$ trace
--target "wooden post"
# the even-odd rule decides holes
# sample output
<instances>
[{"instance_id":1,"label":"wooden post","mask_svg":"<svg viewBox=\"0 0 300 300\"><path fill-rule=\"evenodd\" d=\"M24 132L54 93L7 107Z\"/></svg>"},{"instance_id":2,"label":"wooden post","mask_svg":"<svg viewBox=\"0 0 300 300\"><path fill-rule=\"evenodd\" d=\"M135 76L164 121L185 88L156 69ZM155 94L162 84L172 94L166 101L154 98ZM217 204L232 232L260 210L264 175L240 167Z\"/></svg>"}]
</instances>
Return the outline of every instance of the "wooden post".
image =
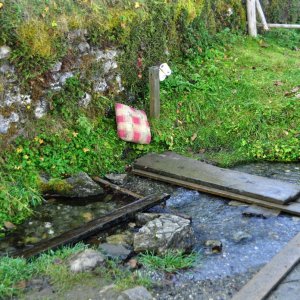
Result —
<instances>
[{"instance_id":1,"label":"wooden post","mask_svg":"<svg viewBox=\"0 0 300 300\"><path fill-rule=\"evenodd\" d=\"M253 37L257 37L256 17L256 0L247 0L247 11L248 31L249 35Z\"/></svg>"},{"instance_id":2,"label":"wooden post","mask_svg":"<svg viewBox=\"0 0 300 300\"><path fill-rule=\"evenodd\" d=\"M160 88L159 71L159 67L155 66L149 68L149 77L150 97L150 118L156 118L158 119L160 115Z\"/></svg>"},{"instance_id":3,"label":"wooden post","mask_svg":"<svg viewBox=\"0 0 300 300\"><path fill-rule=\"evenodd\" d=\"M269 29L269 27L266 20L262 7L259 0L256 0L256 5L257 11L259 15L263 25L264 30L268 31Z\"/></svg>"}]
</instances>

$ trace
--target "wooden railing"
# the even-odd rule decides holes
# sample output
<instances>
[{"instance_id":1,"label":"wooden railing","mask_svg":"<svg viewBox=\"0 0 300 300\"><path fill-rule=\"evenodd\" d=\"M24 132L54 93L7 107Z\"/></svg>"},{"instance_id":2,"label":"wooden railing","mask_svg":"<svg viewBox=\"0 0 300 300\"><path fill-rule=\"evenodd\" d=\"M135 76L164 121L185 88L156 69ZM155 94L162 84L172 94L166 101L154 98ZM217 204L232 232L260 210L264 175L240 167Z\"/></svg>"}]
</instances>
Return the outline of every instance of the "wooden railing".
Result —
<instances>
[{"instance_id":1,"label":"wooden railing","mask_svg":"<svg viewBox=\"0 0 300 300\"><path fill-rule=\"evenodd\" d=\"M255 37L257 36L257 28L258 26L262 26L264 30L268 30L271 28L279 28L296 29L300 29L300 24L273 24L267 23L261 4L259 0L247 0L247 11L248 31L249 35ZM259 15L261 22L262 23L257 23L257 14Z\"/></svg>"}]
</instances>

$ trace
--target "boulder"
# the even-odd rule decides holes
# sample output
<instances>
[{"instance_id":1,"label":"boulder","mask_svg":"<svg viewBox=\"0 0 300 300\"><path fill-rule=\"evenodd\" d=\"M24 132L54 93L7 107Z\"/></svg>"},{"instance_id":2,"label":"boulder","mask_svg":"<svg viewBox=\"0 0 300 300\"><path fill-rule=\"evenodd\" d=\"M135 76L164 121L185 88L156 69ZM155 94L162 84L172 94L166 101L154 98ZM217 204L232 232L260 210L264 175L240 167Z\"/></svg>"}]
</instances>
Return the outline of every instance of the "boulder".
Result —
<instances>
[{"instance_id":1,"label":"boulder","mask_svg":"<svg viewBox=\"0 0 300 300\"><path fill-rule=\"evenodd\" d=\"M119 245L114 244L104 243L99 245L99 248L104 254L106 256L109 258L113 259L126 260L132 252L132 251L127 249L124 245L118 244Z\"/></svg>"},{"instance_id":2,"label":"boulder","mask_svg":"<svg viewBox=\"0 0 300 300\"><path fill-rule=\"evenodd\" d=\"M193 246L195 242L195 237L193 229L192 229L190 220L173 215L167 214L159 217L149 222L141 228L138 232L134 234L134 251L138 252L145 251L153 251L158 254L165 254L169 249L174 250L181 250L186 251L190 250Z\"/></svg>"},{"instance_id":3,"label":"boulder","mask_svg":"<svg viewBox=\"0 0 300 300\"><path fill-rule=\"evenodd\" d=\"M95 250L91 249L87 249L75 255L70 259L69 264L70 270L73 272L82 272L91 270L98 266L102 264L105 260L104 256L99 252Z\"/></svg>"},{"instance_id":4,"label":"boulder","mask_svg":"<svg viewBox=\"0 0 300 300\"><path fill-rule=\"evenodd\" d=\"M84 172L80 172L80 173L66 179L66 183L70 188L65 191L60 193L61 196L77 198L96 196L104 193L104 191L102 187L101 187L96 183Z\"/></svg>"}]
</instances>

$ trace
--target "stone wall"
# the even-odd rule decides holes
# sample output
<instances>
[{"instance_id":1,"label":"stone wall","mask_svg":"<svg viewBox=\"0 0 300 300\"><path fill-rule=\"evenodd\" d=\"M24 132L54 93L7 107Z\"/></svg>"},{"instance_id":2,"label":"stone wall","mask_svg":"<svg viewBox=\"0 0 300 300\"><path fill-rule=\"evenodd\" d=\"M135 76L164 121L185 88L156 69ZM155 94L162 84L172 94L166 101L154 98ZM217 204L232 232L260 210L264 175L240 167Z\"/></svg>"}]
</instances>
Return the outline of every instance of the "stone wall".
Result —
<instances>
[{"instance_id":1,"label":"stone wall","mask_svg":"<svg viewBox=\"0 0 300 300\"><path fill-rule=\"evenodd\" d=\"M105 49L91 47L86 38L87 32L84 30L76 30L68 33L68 42L72 51L72 57L65 56L62 61L58 61L40 80L44 81L42 86L43 88L37 96L35 92L35 86L31 86L28 92L23 92L21 86L22 78L19 78L14 66L8 61L11 54L11 49L7 46L0 46L0 135L9 135L19 134L24 124L31 119L37 119L41 118L49 111L50 107L47 97L51 92L54 93L62 89L68 79L74 76L84 77L90 81L91 87L78 102L78 106L85 108L89 106L93 93L106 93L110 92L117 94L124 90L122 84L117 62L118 50L113 48ZM93 66L94 72L86 72ZM33 85L38 84L33 81Z\"/></svg>"}]
</instances>

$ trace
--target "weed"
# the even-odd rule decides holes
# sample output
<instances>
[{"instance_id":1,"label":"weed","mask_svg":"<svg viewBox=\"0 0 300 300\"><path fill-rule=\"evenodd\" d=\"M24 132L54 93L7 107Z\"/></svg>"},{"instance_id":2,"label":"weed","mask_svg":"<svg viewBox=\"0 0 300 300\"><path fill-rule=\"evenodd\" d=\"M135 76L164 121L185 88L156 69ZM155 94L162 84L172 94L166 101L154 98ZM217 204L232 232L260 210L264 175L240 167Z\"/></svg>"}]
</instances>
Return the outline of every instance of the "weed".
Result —
<instances>
[{"instance_id":1,"label":"weed","mask_svg":"<svg viewBox=\"0 0 300 300\"><path fill-rule=\"evenodd\" d=\"M158 256L151 252L142 253L139 257L139 262L143 264L146 267L151 269L158 270L170 273L173 273L183 269L192 268L195 263L199 257L198 253L193 252L185 255L183 251L179 251L169 250L164 255Z\"/></svg>"},{"instance_id":2,"label":"weed","mask_svg":"<svg viewBox=\"0 0 300 300\"><path fill-rule=\"evenodd\" d=\"M152 280L147 276L141 272L137 270L135 271L131 271L127 269L124 269L124 267L120 266L120 262L116 260L108 260L107 263L107 269L105 270L106 276L109 280L113 280L118 290L123 290L135 287L135 286L140 285L150 288L152 285Z\"/></svg>"}]
</instances>

